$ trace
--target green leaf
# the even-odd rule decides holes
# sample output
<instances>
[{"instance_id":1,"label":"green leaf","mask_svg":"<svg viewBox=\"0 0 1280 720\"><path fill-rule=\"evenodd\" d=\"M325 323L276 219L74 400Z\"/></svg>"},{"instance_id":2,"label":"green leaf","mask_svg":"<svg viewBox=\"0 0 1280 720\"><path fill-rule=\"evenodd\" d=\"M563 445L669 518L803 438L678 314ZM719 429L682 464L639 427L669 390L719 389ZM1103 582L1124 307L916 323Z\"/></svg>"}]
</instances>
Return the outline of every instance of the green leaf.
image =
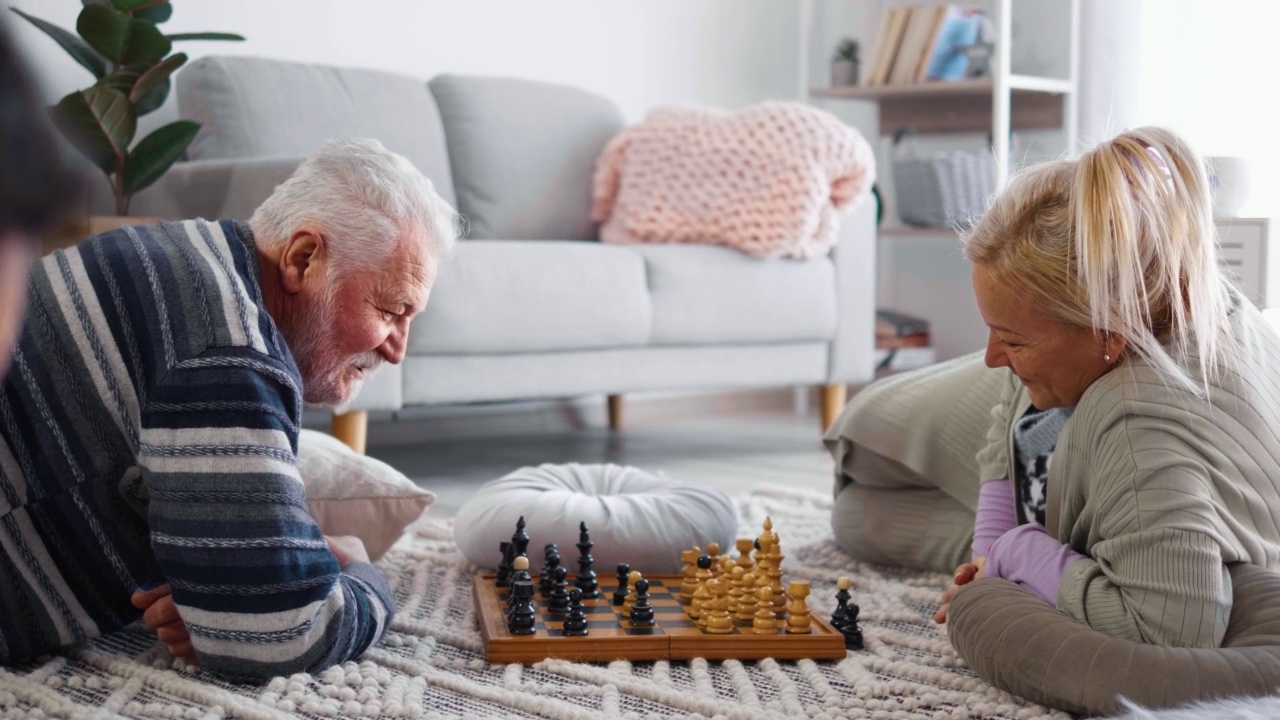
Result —
<instances>
[{"instance_id":1,"label":"green leaf","mask_svg":"<svg viewBox=\"0 0 1280 720\"><path fill-rule=\"evenodd\" d=\"M171 78L165 78L160 84L134 102L135 108L138 116L146 115L158 109L163 105L169 94L171 87Z\"/></svg>"},{"instance_id":2,"label":"green leaf","mask_svg":"<svg viewBox=\"0 0 1280 720\"><path fill-rule=\"evenodd\" d=\"M244 37L237 34L217 32L205 32L201 33L180 33L167 36L169 40L173 41L196 40L215 40L238 41L245 41Z\"/></svg>"},{"instance_id":3,"label":"green leaf","mask_svg":"<svg viewBox=\"0 0 1280 720\"><path fill-rule=\"evenodd\" d=\"M167 21L171 18L173 10L172 6L169 2L164 2L153 6L136 10L132 14L132 18L158 24L163 23Z\"/></svg>"},{"instance_id":4,"label":"green leaf","mask_svg":"<svg viewBox=\"0 0 1280 720\"><path fill-rule=\"evenodd\" d=\"M45 21L27 14L16 8L9 8L15 13L22 17L53 38L70 56L93 74L95 78L100 79L107 74L107 66L104 58L80 38L71 32Z\"/></svg>"},{"instance_id":5,"label":"green leaf","mask_svg":"<svg viewBox=\"0 0 1280 720\"><path fill-rule=\"evenodd\" d=\"M107 174L114 173L118 164L127 157L128 147L136 131L136 114L133 106L121 91L103 84L96 84L89 89L67 95L53 109L55 122L59 128L83 154Z\"/></svg>"},{"instance_id":6,"label":"green leaf","mask_svg":"<svg viewBox=\"0 0 1280 720\"><path fill-rule=\"evenodd\" d=\"M196 136L201 126L191 121L177 121L158 129L139 142L125 162L123 185L125 194L133 194L149 186L161 177L183 153Z\"/></svg>"},{"instance_id":7,"label":"green leaf","mask_svg":"<svg viewBox=\"0 0 1280 720\"><path fill-rule=\"evenodd\" d=\"M77 21L77 31L95 50L120 65L141 64L152 64L165 57L171 50L171 43L154 24L143 20L133 20L108 7L94 4L83 8Z\"/></svg>"},{"instance_id":8,"label":"green leaf","mask_svg":"<svg viewBox=\"0 0 1280 720\"><path fill-rule=\"evenodd\" d=\"M135 103L141 98L159 86L165 81L180 67L187 61L188 57L185 53L177 53L167 58L158 64L148 69L139 76L128 93L129 99Z\"/></svg>"}]
</instances>

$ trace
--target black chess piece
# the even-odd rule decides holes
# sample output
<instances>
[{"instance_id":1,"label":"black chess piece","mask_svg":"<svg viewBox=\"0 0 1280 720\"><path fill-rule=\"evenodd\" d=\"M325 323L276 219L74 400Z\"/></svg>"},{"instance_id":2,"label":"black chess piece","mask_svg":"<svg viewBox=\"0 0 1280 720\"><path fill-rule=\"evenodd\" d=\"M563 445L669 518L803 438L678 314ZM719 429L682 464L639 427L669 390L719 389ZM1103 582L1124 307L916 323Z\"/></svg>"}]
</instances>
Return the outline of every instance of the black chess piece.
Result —
<instances>
[{"instance_id":1,"label":"black chess piece","mask_svg":"<svg viewBox=\"0 0 1280 720\"><path fill-rule=\"evenodd\" d=\"M549 598L555 585L555 571L560 568L561 559L559 554L555 550L555 543L547 545L551 549L546 557L546 562L540 574L540 587L541 595L545 598Z\"/></svg>"},{"instance_id":2,"label":"black chess piece","mask_svg":"<svg viewBox=\"0 0 1280 720\"><path fill-rule=\"evenodd\" d=\"M654 612L650 602L649 590L650 584L649 579L641 578L636 582L635 591L635 599L629 615L629 619L632 625L640 627L649 627L655 625Z\"/></svg>"},{"instance_id":3,"label":"black chess piece","mask_svg":"<svg viewBox=\"0 0 1280 720\"><path fill-rule=\"evenodd\" d=\"M587 617L583 603L583 592L576 587L569 591L569 610L563 624L563 634L567 636L584 636L588 635Z\"/></svg>"},{"instance_id":4,"label":"black chess piece","mask_svg":"<svg viewBox=\"0 0 1280 720\"><path fill-rule=\"evenodd\" d=\"M592 567L594 560L590 552L594 544L590 539L588 528L585 522L580 522L580 541L576 544L580 551L579 564L579 570L575 579L575 586L582 591L583 598L590 599L600 597L597 577Z\"/></svg>"},{"instance_id":5,"label":"black chess piece","mask_svg":"<svg viewBox=\"0 0 1280 720\"><path fill-rule=\"evenodd\" d=\"M849 625L848 606L851 598L851 594L845 585L844 578L842 578L836 594L837 605L832 614L830 623L833 628L843 633L845 628Z\"/></svg>"},{"instance_id":6,"label":"black chess piece","mask_svg":"<svg viewBox=\"0 0 1280 720\"><path fill-rule=\"evenodd\" d=\"M527 533L525 529L526 525L524 516L520 516L517 522L516 529L512 536L511 543L514 548L513 556L523 555L527 555L527 549L531 538Z\"/></svg>"},{"instance_id":7,"label":"black chess piece","mask_svg":"<svg viewBox=\"0 0 1280 720\"><path fill-rule=\"evenodd\" d=\"M569 611L570 597L567 579L567 569L563 567L557 567L554 571L553 587L549 594L549 601L547 609L548 614L563 614Z\"/></svg>"},{"instance_id":8,"label":"black chess piece","mask_svg":"<svg viewBox=\"0 0 1280 720\"><path fill-rule=\"evenodd\" d=\"M844 637L846 648L857 651L864 649L863 635L861 630L858 626L858 617L860 610L856 603L850 602L847 610L848 624L843 628L839 630Z\"/></svg>"},{"instance_id":9,"label":"black chess piece","mask_svg":"<svg viewBox=\"0 0 1280 720\"><path fill-rule=\"evenodd\" d=\"M509 581L511 587L513 588L518 581L531 582L531 576L527 569L529 565L527 557L518 554L512 563L512 570ZM516 601L516 597L513 592L509 592L508 597L508 611L514 608Z\"/></svg>"},{"instance_id":10,"label":"black chess piece","mask_svg":"<svg viewBox=\"0 0 1280 720\"><path fill-rule=\"evenodd\" d=\"M505 541L500 541L500 550L502 557L497 569L496 583L497 587L507 587L509 583L511 571L511 562L514 556L510 542Z\"/></svg>"},{"instance_id":11,"label":"black chess piece","mask_svg":"<svg viewBox=\"0 0 1280 720\"><path fill-rule=\"evenodd\" d=\"M512 594L514 601L508 620L508 629L514 635L529 635L536 633L536 611L532 603L534 595L533 583L529 579L512 582Z\"/></svg>"},{"instance_id":12,"label":"black chess piece","mask_svg":"<svg viewBox=\"0 0 1280 720\"><path fill-rule=\"evenodd\" d=\"M627 598L630 594L628 587L630 569L630 565L626 563L622 563L617 566L617 579L618 583L617 588L613 594L612 604L615 606L621 606L625 604Z\"/></svg>"}]
</instances>

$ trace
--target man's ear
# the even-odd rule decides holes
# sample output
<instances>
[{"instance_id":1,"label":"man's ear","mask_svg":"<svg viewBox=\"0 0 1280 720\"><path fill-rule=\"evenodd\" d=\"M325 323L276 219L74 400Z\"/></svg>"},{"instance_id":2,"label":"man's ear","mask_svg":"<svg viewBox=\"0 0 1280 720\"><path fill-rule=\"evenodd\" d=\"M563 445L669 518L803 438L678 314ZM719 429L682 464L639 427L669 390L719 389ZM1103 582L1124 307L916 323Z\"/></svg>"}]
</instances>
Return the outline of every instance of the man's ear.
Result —
<instances>
[{"instance_id":1,"label":"man's ear","mask_svg":"<svg viewBox=\"0 0 1280 720\"><path fill-rule=\"evenodd\" d=\"M280 258L280 267L282 286L285 291L290 294L298 293L303 289L308 273L314 274L323 271L324 243L323 235L309 229L301 229L294 232L286 242Z\"/></svg>"}]
</instances>

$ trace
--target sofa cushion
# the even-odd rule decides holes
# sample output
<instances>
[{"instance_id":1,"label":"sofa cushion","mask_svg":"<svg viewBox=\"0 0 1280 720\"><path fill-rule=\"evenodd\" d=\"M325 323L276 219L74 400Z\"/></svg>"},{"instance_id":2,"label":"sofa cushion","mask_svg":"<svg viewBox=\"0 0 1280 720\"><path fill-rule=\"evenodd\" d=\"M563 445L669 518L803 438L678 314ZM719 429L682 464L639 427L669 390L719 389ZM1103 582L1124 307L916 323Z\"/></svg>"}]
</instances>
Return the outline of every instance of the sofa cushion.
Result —
<instances>
[{"instance_id":1,"label":"sofa cushion","mask_svg":"<svg viewBox=\"0 0 1280 720\"><path fill-rule=\"evenodd\" d=\"M563 351L641 346L649 340L651 313L643 260L629 248L568 241L485 241L460 243L442 266L425 311L410 329L409 354L470 354Z\"/></svg>"},{"instance_id":2,"label":"sofa cushion","mask_svg":"<svg viewBox=\"0 0 1280 720\"><path fill-rule=\"evenodd\" d=\"M483 239L595 239L597 230L591 219L591 184L596 156L624 124L620 110L611 101L580 89L520 79L440 75L428 83L440 110L446 133L459 210L469 223L467 237Z\"/></svg>"},{"instance_id":3,"label":"sofa cushion","mask_svg":"<svg viewBox=\"0 0 1280 720\"><path fill-rule=\"evenodd\" d=\"M205 56L188 64L177 76L176 92L181 117L201 123L202 129L187 151L190 159L305 156L333 137L376 138L392 151L404 155L435 184L438 193L451 204L456 202L439 112L432 95L419 79L377 70L344 68L250 57Z\"/></svg>"},{"instance_id":4,"label":"sofa cushion","mask_svg":"<svg viewBox=\"0 0 1280 720\"><path fill-rule=\"evenodd\" d=\"M645 259L653 305L653 345L677 345L750 344L832 339L836 328L836 301L834 267L828 257L804 261L788 260L761 261L725 247L678 245L638 245L629 247Z\"/></svg>"}]
</instances>

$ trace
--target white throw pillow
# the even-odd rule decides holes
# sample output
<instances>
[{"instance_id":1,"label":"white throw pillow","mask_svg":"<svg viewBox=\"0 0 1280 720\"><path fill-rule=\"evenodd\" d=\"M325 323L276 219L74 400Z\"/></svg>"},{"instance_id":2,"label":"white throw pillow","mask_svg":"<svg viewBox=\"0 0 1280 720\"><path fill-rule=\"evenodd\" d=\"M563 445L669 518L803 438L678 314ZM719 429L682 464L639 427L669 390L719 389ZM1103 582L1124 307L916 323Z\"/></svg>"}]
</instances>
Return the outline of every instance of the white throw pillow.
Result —
<instances>
[{"instance_id":1,"label":"white throw pillow","mask_svg":"<svg viewBox=\"0 0 1280 720\"><path fill-rule=\"evenodd\" d=\"M377 561L401 536L408 525L417 519L435 498L434 494L419 487L397 470L379 460L356 453L340 441L325 433L303 429L299 437L298 469L306 489L308 505L315 520L326 535L354 535L362 540L372 561Z\"/></svg>"}]
</instances>

